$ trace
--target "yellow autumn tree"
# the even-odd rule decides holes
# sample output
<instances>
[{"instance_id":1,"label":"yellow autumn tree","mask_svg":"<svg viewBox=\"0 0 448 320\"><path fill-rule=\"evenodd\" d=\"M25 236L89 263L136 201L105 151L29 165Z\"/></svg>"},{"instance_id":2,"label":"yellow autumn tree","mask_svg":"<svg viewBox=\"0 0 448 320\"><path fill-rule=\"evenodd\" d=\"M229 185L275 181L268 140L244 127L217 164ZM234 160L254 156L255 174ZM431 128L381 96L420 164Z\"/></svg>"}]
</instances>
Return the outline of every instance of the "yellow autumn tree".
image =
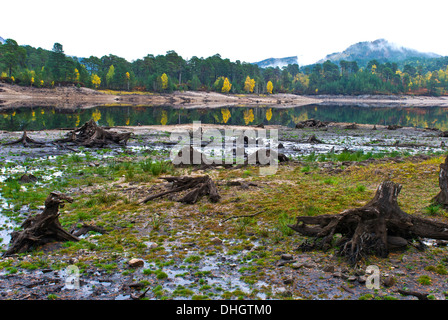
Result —
<instances>
[{"instance_id":1,"label":"yellow autumn tree","mask_svg":"<svg viewBox=\"0 0 448 320\"><path fill-rule=\"evenodd\" d=\"M229 119L231 116L230 110L228 109L221 109L221 111L223 118L223 122L226 123L227 123Z\"/></svg>"},{"instance_id":2,"label":"yellow autumn tree","mask_svg":"<svg viewBox=\"0 0 448 320\"><path fill-rule=\"evenodd\" d=\"M272 108L269 108L266 112L266 118L269 122L271 120L272 116Z\"/></svg>"},{"instance_id":3,"label":"yellow autumn tree","mask_svg":"<svg viewBox=\"0 0 448 320\"><path fill-rule=\"evenodd\" d=\"M255 80L250 78L248 75L245 81L244 88L244 89L246 92L251 93L254 91L255 84Z\"/></svg>"},{"instance_id":4,"label":"yellow autumn tree","mask_svg":"<svg viewBox=\"0 0 448 320\"><path fill-rule=\"evenodd\" d=\"M130 82L130 73L128 72L126 72L125 77L126 75L127 83L127 89L129 92Z\"/></svg>"},{"instance_id":5,"label":"yellow autumn tree","mask_svg":"<svg viewBox=\"0 0 448 320\"><path fill-rule=\"evenodd\" d=\"M162 125L166 125L168 121L167 117L168 118L167 112L166 110L162 110L161 119L161 123Z\"/></svg>"},{"instance_id":6,"label":"yellow autumn tree","mask_svg":"<svg viewBox=\"0 0 448 320\"><path fill-rule=\"evenodd\" d=\"M253 109L248 109L243 112L243 114L244 120L246 125L247 125L252 122L254 121L254 116Z\"/></svg>"},{"instance_id":7,"label":"yellow autumn tree","mask_svg":"<svg viewBox=\"0 0 448 320\"><path fill-rule=\"evenodd\" d=\"M95 74L92 74L91 79L92 84L96 90L100 85L101 83L101 80L99 76Z\"/></svg>"},{"instance_id":8,"label":"yellow autumn tree","mask_svg":"<svg viewBox=\"0 0 448 320\"><path fill-rule=\"evenodd\" d=\"M74 75L75 81L79 82L80 78L80 74L77 68L75 68L74 71Z\"/></svg>"},{"instance_id":9,"label":"yellow autumn tree","mask_svg":"<svg viewBox=\"0 0 448 320\"><path fill-rule=\"evenodd\" d=\"M272 94L273 88L273 83L270 81L268 81L266 88L267 92L270 94Z\"/></svg>"},{"instance_id":10,"label":"yellow autumn tree","mask_svg":"<svg viewBox=\"0 0 448 320\"><path fill-rule=\"evenodd\" d=\"M223 85L221 91L224 93L228 93L231 89L232 85L227 77L225 77Z\"/></svg>"},{"instance_id":11,"label":"yellow autumn tree","mask_svg":"<svg viewBox=\"0 0 448 320\"><path fill-rule=\"evenodd\" d=\"M97 109L95 109L92 113L92 117L95 122L98 122L101 118L101 112Z\"/></svg>"},{"instance_id":12,"label":"yellow autumn tree","mask_svg":"<svg viewBox=\"0 0 448 320\"><path fill-rule=\"evenodd\" d=\"M164 90L168 88L168 75L167 77L166 73L163 73L161 77L162 87L163 91Z\"/></svg>"}]
</instances>

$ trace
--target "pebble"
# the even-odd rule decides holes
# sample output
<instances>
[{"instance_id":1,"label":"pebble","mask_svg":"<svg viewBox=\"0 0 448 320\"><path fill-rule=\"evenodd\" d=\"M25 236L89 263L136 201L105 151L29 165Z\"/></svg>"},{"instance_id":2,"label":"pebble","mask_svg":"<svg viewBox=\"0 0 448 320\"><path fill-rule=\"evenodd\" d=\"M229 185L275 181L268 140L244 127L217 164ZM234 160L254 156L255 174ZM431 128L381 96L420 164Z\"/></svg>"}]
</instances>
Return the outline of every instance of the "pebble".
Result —
<instances>
[{"instance_id":1,"label":"pebble","mask_svg":"<svg viewBox=\"0 0 448 320\"><path fill-rule=\"evenodd\" d=\"M324 272L334 272L335 268L334 265L328 265L326 266L322 269Z\"/></svg>"},{"instance_id":2,"label":"pebble","mask_svg":"<svg viewBox=\"0 0 448 320\"><path fill-rule=\"evenodd\" d=\"M145 262L141 259L138 259L134 258L129 261L128 262L129 267L134 268L136 268L143 267L144 263Z\"/></svg>"},{"instance_id":3,"label":"pebble","mask_svg":"<svg viewBox=\"0 0 448 320\"><path fill-rule=\"evenodd\" d=\"M293 259L293 255L291 254L282 254L281 257L281 259L286 260L291 260Z\"/></svg>"},{"instance_id":4,"label":"pebble","mask_svg":"<svg viewBox=\"0 0 448 320\"><path fill-rule=\"evenodd\" d=\"M221 245L223 242L223 240L219 239L221 238L215 237L210 240L212 244L217 245Z\"/></svg>"}]
</instances>

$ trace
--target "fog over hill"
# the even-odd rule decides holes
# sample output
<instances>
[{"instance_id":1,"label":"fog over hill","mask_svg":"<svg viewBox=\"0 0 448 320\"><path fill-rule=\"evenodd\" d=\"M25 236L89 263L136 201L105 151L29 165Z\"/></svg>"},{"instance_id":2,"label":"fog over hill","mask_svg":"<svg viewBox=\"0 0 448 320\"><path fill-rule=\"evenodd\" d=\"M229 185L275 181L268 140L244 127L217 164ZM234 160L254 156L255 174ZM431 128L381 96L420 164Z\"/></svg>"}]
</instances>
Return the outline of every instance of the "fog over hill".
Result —
<instances>
[{"instance_id":1,"label":"fog over hill","mask_svg":"<svg viewBox=\"0 0 448 320\"><path fill-rule=\"evenodd\" d=\"M322 63L329 60L337 64L342 60L351 61L356 61L360 67L365 66L370 61L374 59L381 63L388 62L398 62L413 58L435 58L442 57L438 54L429 52L423 52L413 49L404 47L388 41L384 39L379 39L374 41L369 41L359 42L350 46L342 52L337 52L329 54L324 58L315 62L318 63ZM271 58L253 63L263 68L272 67L281 67L291 64L298 63L298 59L295 55L294 57L276 58Z\"/></svg>"},{"instance_id":2,"label":"fog over hill","mask_svg":"<svg viewBox=\"0 0 448 320\"><path fill-rule=\"evenodd\" d=\"M379 40L360 42L352 45L342 52L338 52L327 55L326 57L318 61L317 63L322 63L328 60L337 63L342 60L351 61L357 61L360 66L366 65L369 61L374 59L381 63L387 62L399 62L411 58L436 58L441 56L436 53L422 52L409 48L404 47L388 41L384 39L377 39Z\"/></svg>"}]
</instances>

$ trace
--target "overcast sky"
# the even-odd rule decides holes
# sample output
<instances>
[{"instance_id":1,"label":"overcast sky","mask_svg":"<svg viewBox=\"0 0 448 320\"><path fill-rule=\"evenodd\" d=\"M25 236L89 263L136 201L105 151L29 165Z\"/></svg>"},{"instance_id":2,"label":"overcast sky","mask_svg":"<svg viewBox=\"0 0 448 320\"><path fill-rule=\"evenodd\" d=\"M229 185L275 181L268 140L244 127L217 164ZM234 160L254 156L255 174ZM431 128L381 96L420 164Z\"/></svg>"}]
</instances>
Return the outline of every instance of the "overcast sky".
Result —
<instances>
[{"instance_id":1,"label":"overcast sky","mask_svg":"<svg viewBox=\"0 0 448 320\"><path fill-rule=\"evenodd\" d=\"M205 58L218 53L223 57L235 61L255 62L272 57L298 56L300 65L316 62L327 54L343 50L352 44L362 41L370 41L383 38L400 45L423 51L448 55L447 26L448 1L378 0L371 1L353 0L272 0L268 1L262 0L163 0L157 1L125 0L79 0L75 1L33 0L3 1L0 5L0 37L15 39L21 46L26 44L51 50L55 42L61 43L66 54L84 57L114 54L130 61L141 58L148 54L163 54L172 49L186 59L196 56Z\"/></svg>"}]
</instances>

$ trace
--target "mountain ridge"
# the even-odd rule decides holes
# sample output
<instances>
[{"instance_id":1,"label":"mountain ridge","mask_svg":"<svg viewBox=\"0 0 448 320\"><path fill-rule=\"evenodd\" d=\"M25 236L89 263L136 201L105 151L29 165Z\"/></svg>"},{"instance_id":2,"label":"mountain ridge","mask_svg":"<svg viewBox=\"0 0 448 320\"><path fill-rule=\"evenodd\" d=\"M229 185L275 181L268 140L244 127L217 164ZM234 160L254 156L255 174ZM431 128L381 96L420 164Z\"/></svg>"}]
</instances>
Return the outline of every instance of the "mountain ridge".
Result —
<instances>
[{"instance_id":1,"label":"mountain ridge","mask_svg":"<svg viewBox=\"0 0 448 320\"><path fill-rule=\"evenodd\" d=\"M296 56L289 56L291 57L277 58L271 58L265 59L261 61L253 63L259 67L264 68L273 67L277 67L281 68L290 64L298 64L298 57Z\"/></svg>"},{"instance_id":2,"label":"mountain ridge","mask_svg":"<svg viewBox=\"0 0 448 320\"><path fill-rule=\"evenodd\" d=\"M314 63L301 66L301 67L316 64L321 64L328 60L337 64L342 60L349 61L356 61L360 67L364 67L370 60L376 60L380 63L391 62L401 62L413 58L419 58L424 59L429 58L439 58L443 56L430 52L424 52L409 48L393 43L381 38L373 41L364 41L353 44L348 47L343 51L339 52L335 52L327 55L322 59L318 60ZM280 67L281 68L289 64L298 63L298 56L293 57L277 58L271 58L253 63L262 68L275 67Z\"/></svg>"},{"instance_id":3,"label":"mountain ridge","mask_svg":"<svg viewBox=\"0 0 448 320\"><path fill-rule=\"evenodd\" d=\"M379 39L372 41L365 41L356 43L350 46L342 52L336 52L328 55L315 63L322 63L328 60L332 62L337 63L342 60L351 61L357 61L359 65L363 65L370 61L375 59L381 63L388 62L398 62L406 60L410 58L437 58L442 56L435 53L429 52L423 52L395 44L384 39Z\"/></svg>"}]
</instances>

